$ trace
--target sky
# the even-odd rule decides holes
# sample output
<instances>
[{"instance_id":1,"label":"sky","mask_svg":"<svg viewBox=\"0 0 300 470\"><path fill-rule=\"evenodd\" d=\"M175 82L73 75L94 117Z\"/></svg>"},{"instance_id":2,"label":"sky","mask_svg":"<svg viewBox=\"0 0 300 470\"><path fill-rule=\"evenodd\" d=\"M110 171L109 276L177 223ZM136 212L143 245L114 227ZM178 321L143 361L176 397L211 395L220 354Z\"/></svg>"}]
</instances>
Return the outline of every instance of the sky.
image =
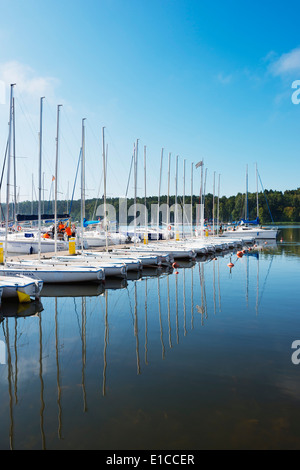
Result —
<instances>
[{"instance_id":1,"label":"sky","mask_svg":"<svg viewBox=\"0 0 300 470\"><path fill-rule=\"evenodd\" d=\"M256 163L264 189L282 190L299 188L300 160L300 107L297 93L300 70L299 1L266 1L142 0L0 0L0 162L4 161L8 133L10 84L14 83L16 131L16 185L19 200L38 199L38 177L40 98L44 97L43 120L42 167L44 196L47 201L54 197L52 177L55 173L57 107L60 103L58 185L59 199L79 198L81 193L80 171L75 182L82 137L82 118L85 124L86 199L97 198L103 195L102 134L103 127L107 154L107 197L124 197L128 186L128 198L134 195L133 174L129 177L133 149L138 139L138 167L137 194L144 197L144 150L146 154L147 196L158 195L161 157L163 151L161 194L167 194L168 158L171 153L170 192L175 193L175 162L178 154L178 194L191 194L191 168L193 162L193 194L200 194L200 170L195 168L196 163L203 160L206 173L206 192L228 196L245 192L247 167L249 192L256 192ZM7 180L4 172L0 200L5 200Z\"/></svg>"}]
</instances>

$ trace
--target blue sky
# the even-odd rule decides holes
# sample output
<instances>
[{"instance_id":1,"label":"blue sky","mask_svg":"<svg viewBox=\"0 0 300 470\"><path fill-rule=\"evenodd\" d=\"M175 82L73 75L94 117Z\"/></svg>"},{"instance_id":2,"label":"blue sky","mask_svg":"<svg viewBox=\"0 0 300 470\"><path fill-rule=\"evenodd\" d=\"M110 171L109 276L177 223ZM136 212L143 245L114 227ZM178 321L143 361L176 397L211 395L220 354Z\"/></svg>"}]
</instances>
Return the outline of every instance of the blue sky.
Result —
<instances>
[{"instance_id":1,"label":"blue sky","mask_svg":"<svg viewBox=\"0 0 300 470\"><path fill-rule=\"evenodd\" d=\"M62 103L60 125L59 197L64 198L72 193L81 140L81 120L86 117L86 197L91 198L103 193L102 176L101 133L104 125L108 154L108 171L107 192L109 196L125 196L134 141L139 138L138 194L143 196L143 150L147 148L147 195L157 195L161 150L164 149L162 194L167 192L167 155L172 155L171 192L175 191L175 157L179 154L178 191L183 192L183 165L186 160L186 195L190 192L190 166L203 158L207 173L206 192L213 192L213 174L217 185L220 173L220 195L232 195L245 190L246 164L249 172L249 191L256 191L255 162L265 188L279 190L299 188L300 106L292 103L292 83L300 78L299 4L295 1L261 2L172 0L51 0L18 0L0 1L0 80L6 91L0 90L0 147L3 162L7 133L9 84L15 81L17 170L17 185L20 199L31 199L33 174L36 195L38 179L39 98L45 95L44 112L43 171L45 175L45 200L49 197L52 176L55 168L56 106ZM198 194L200 179L199 170L194 170L194 192ZM131 181L128 197L133 195L133 181ZM80 186L78 182L75 197L80 197ZM6 198L2 188L1 199Z\"/></svg>"}]
</instances>

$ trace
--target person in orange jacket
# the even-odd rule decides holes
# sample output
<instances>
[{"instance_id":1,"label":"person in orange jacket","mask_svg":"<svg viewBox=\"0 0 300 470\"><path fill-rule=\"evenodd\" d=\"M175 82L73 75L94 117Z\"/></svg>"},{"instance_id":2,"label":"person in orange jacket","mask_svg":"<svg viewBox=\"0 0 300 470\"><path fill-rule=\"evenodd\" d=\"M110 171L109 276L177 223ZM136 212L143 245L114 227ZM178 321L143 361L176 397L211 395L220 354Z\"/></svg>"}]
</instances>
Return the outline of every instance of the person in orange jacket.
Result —
<instances>
[{"instance_id":1,"label":"person in orange jacket","mask_svg":"<svg viewBox=\"0 0 300 470\"><path fill-rule=\"evenodd\" d=\"M72 231L70 227L71 226L67 226L65 229L65 233L67 234L68 238L69 239L72 235Z\"/></svg>"},{"instance_id":2,"label":"person in orange jacket","mask_svg":"<svg viewBox=\"0 0 300 470\"><path fill-rule=\"evenodd\" d=\"M60 233L64 232L65 228L64 224L63 224L61 220L59 223L58 230L58 232L62 232Z\"/></svg>"}]
</instances>

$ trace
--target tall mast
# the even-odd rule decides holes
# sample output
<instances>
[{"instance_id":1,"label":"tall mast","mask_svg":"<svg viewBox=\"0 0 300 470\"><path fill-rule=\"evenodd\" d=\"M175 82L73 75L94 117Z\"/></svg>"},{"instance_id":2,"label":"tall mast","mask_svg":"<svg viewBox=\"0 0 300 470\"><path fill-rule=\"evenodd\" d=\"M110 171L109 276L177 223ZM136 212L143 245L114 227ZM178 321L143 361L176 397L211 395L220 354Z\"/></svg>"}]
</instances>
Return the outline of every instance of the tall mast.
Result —
<instances>
[{"instance_id":1,"label":"tall mast","mask_svg":"<svg viewBox=\"0 0 300 470\"><path fill-rule=\"evenodd\" d=\"M203 183L203 159L201 162L201 204L200 208L201 214L201 237L204 237L204 201L205 187L205 183Z\"/></svg>"},{"instance_id":2,"label":"tall mast","mask_svg":"<svg viewBox=\"0 0 300 470\"><path fill-rule=\"evenodd\" d=\"M256 165L256 195L257 211L257 219L259 216L259 211L258 196L258 177L257 162Z\"/></svg>"},{"instance_id":3,"label":"tall mast","mask_svg":"<svg viewBox=\"0 0 300 470\"><path fill-rule=\"evenodd\" d=\"M16 228L17 222L16 217L17 209L17 205L16 186L16 156L15 137L15 99L13 98L12 110L13 116L13 153L14 173L14 214L13 212L14 218L14 222Z\"/></svg>"},{"instance_id":4,"label":"tall mast","mask_svg":"<svg viewBox=\"0 0 300 470\"><path fill-rule=\"evenodd\" d=\"M104 216L105 230L106 250L107 252L108 248L107 229L107 225L106 206L106 165L105 146L105 136L104 129L105 129L103 126L102 131L102 149L103 165L103 169L104 189Z\"/></svg>"},{"instance_id":5,"label":"tall mast","mask_svg":"<svg viewBox=\"0 0 300 470\"><path fill-rule=\"evenodd\" d=\"M83 251L84 228L85 208L85 127L84 123L86 118L82 118L82 134L81 155L81 250Z\"/></svg>"},{"instance_id":6,"label":"tall mast","mask_svg":"<svg viewBox=\"0 0 300 470\"><path fill-rule=\"evenodd\" d=\"M163 155L163 149L164 151L163 147L161 151L160 169L159 183L158 198L157 216L157 240L159 240L159 220L160 204L160 200L161 182L162 169Z\"/></svg>"},{"instance_id":7,"label":"tall mast","mask_svg":"<svg viewBox=\"0 0 300 470\"><path fill-rule=\"evenodd\" d=\"M178 228L177 226L178 222L178 212L177 199L178 181L178 154L176 157L176 163L175 182L175 225L176 241L178 238L178 232L177 234Z\"/></svg>"},{"instance_id":8,"label":"tall mast","mask_svg":"<svg viewBox=\"0 0 300 470\"><path fill-rule=\"evenodd\" d=\"M248 215L248 165L246 165L246 186L245 203L245 218L247 221Z\"/></svg>"},{"instance_id":9,"label":"tall mast","mask_svg":"<svg viewBox=\"0 0 300 470\"><path fill-rule=\"evenodd\" d=\"M191 208L190 212L191 222L190 228L191 226L191 237L193 237L193 162L191 165Z\"/></svg>"},{"instance_id":10,"label":"tall mast","mask_svg":"<svg viewBox=\"0 0 300 470\"><path fill-rule=\"evenodd\" d=\"M138 143L138 139L136 142L136 146L134 143L134 244L136 244L136 215L137 209L136 211L137 197L137 161Z\"/></svg>"},{"instance_id":11,"label":"tall mast","mask_svg":"<svg viewBox=\"0 0 300 470\"><path fill-rule=\"evenodd\" d=\"M200 160L195 166L196 169L200 167L200 187L199 206L198 217L197 226L199 223L200 227L200 236L203 237L204 223L204 208L203 189L203 160ZM199 219L200 216L200 221Z\"/></svg>"},{"instance_id":12,"label":"tall mast","mask_svg":"<svg viewBox=\"0 0 300 470\"><path fill-rule=\"evenodd\" d=\"M169 227L170 223L170 211L169 202L170 184L170 169L171 157L171 153L169 153L168 160L168 186L167 203L167 227Z\"/></svg>"},{"instance_id":13,"label":"tall mast","mask_svg":"<svg viewBox=\"0 0 300 470\"><path fill-rule=\"evenodd\" d=\"M12 117L13 95L13 87L16 85L11 83L10 100L9 124L8 148L8 152L7 157L8 155L7 176L7 180L6 201L6 221L5 240L4 261L5 262L6 261L7 247L8 224L9 218L9 201L10 179L10 167L11 147L12 125Z\"/></svg>"},{"instance_id":14,"label":"tall mast","mask_svg":"<svg viewBox=\"0 0 300 470\"><path fill-rule=\"evenodd\" d=\"M215 233L215 172L214 170L213 179L213 215L212 213L213 219L213 237Z\"/></svg>"},{"instance_id":15,"label":"tall mast","mask_svg":"<svg viewBox=\"0 0 300 470\"><path fill-rule=\"evenodd\" d=\"M184 239L184 229L185 211L185 165L186 161L184 158L183 165L183 206L182 223L182 236Z\"/></svg>"},{"instance_id":16,"label":"tall mast","mask_svg":"<svg viewBox=\"0 0 300 470\"><path fill-rule=\"evenodd\" d=\"M56 153L55 174L55 203L54 212L55 218L54 216L55 232L55 256L57 252L57 200L58 182L57 177L58 179L58 167L59 147L59 125L60 111L60 107L63 105L58 105L57 108L57 124L56 145Z\"/></svg>"},{"instance_id":17,"label":"tall mast","mask_svg":"<svg viewBox=\"0 0 300 470\"><path fill-rule=\"evenodd\" d=\"M144 236L146 240L147 243L148 241L148 226L147 201L147 197L146 174L146 146L144 146L144 189L145 193L144 197L145 213L145 234Z\"/></svg>"},{"instance_id":18,"label":"tall mast","mask_svg":"<svg viewBox=\"0 0 300 470\"><path fill-rule=\"evenodd\" d=\"M38 242L38 255L40 260L41 246L41 202L42 180L42 124L43 102L43 98L44 100L43 96L40 100L40 122L39 143L39 170L38 168L39 174L39 185L38 190L39 194L38 207L38 235L39 233Z\"/></svg>"},{"instance_id":19,"label":"tall mast","mask_svg":"<svg viewBox=\"0 0 300 470\"><path fill-rule=\"evenodd\" d=\"M219 234L219 214L220 198L220 173L218 176L218 195L217 212L217 234Z\"/></svg>"}]
</instances>

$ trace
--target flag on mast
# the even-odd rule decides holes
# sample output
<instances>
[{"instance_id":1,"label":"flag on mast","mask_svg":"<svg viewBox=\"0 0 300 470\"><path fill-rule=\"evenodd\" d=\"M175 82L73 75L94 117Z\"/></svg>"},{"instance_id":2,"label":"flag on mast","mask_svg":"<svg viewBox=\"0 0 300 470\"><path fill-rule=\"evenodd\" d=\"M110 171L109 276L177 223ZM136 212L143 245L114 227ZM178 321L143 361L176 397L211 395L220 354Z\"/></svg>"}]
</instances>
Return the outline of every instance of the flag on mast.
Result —
<instances>
[{"instance_id":1,"label":"flag on mast","mask_svg":"<svg viewBox=\"0 0 300 470\"><path fill-rule=\"evenodd\" d=\"M197 163L196 163L195 167L196 169L201 166L203 166L203 160L201 161Z\"/></svg>"}]
</instances>

